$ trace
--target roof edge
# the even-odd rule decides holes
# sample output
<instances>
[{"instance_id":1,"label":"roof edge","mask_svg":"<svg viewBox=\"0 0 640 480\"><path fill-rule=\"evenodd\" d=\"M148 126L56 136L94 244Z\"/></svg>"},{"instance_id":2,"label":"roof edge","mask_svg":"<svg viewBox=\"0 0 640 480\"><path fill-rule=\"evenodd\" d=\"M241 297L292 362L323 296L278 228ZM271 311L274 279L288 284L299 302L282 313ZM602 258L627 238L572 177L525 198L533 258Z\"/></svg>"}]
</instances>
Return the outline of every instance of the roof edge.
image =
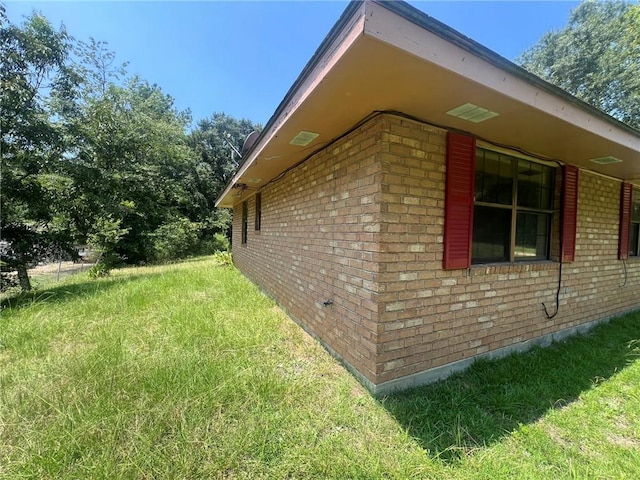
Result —
<instances>
[{"instance_id":1,"label":"roof edge","mask_svg":"<svg viewBox=\"0 0 640 480\"><path fill-rule=\"evenodd\" d=\"M352 0L348 5L321 43L289 89L264 127L250 150L246 152L236 169L233 176L215 202L217 208L232 187L238 174L244 168L256 149L285 112L286 108L304 83L319 64L330 48L339 37L340 32L347 26L358 12L366 12L367 5L375 4L424 29L496 67L549 94L576 106L587 113L604 121L614 127L640 139L640 130L634 128L528 71L520 66L402 0Z\"/></svg>"},{"instance_id":2,"label":"roof edge","mask_svg":"<svg viewBox=\"0 0 640 480\"><path fill-rule=\"evenodd\" d=\"M367 0L352 0L348 5L321 43L285 95L270 118L261 131L259 136L254 142L251 149L247 151L241 161L236 168L233 176L223 191L218 197L215 202L216 208L227 193L235 179L236 175L244 166L248 159L264 137L284 111L286 107L300 87L306 80L310 74L319 63L320 60L329 49L339 34L349 23L354 14L363 7Z\"/></svg>"},{"instance_id":3,"label":"roof edge","mask_svg":"<svg viewBox=\"0 0 640 480\"><path fill-rule=\"evenodd\" d=\"M607 122L620 129L640 138L640 130L636 129L582 100L568 92L528 71L522 67L486 47L402 0L367 0L380 6L423 28L495 66L552 95L556 96L585 110L589 113Z\"/></svg>"}]
</instances>

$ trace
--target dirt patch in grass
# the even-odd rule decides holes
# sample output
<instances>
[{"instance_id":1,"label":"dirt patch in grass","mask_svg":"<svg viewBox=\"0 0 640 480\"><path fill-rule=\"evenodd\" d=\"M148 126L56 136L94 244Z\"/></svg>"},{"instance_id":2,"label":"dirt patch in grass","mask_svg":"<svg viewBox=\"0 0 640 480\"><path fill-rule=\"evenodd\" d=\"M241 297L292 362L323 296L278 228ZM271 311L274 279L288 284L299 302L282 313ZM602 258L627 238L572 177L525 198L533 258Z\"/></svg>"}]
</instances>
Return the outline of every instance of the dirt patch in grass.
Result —
<instances>
[{"instance_id":1,"label":"dirt patch in grass","mask_svg":"<svg viewBox=\"0 0 640 480\"><path fill-rule=\"evenodd\" d=\"M86 271L91 267L91 264L85 263L76 263L69 261L41 265L29 270L29 275L32 281L46 282L57 281L65 277Z\"/></svg>"},{"instance_id":2,"label":"dirt patch in grass","mask_svg":"<svg viewBox=\"0 0 640 480\"><path fill-rule=\"evenodd\" d=\"M610 434L606 437L610 443L617 446L625 448L631 448L640 449L640 441L637 439L619 435L615 434Z\"/></svg>"},{"instance_id":3,"label":"dirt patch in grass","mask_svg":"<svg viewBox=\"0 0 640 480\"><path fill-rule=\"evenodd\" d=\"M567 440L564 437L561 431L556 426L552 425L547 425L546 431L550 438L560 446L563 448L566 448L568 444Z\"/></svg>"}]
</instances>

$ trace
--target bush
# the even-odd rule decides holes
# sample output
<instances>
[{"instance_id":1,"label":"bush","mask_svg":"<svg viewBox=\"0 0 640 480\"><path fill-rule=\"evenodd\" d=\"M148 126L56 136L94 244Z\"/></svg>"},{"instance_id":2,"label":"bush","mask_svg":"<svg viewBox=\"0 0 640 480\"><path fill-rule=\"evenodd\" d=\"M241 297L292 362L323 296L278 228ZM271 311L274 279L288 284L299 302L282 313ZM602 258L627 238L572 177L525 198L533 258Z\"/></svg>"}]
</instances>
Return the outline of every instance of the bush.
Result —
<instances>
[{"instance_id":1,"label":"bush","mask_svg":"<svg viewBox=\"0 0 640 480\"><path fill-rule=\"evenodd\" d=\"M214 259L219 265L224 266L233 266L232 252L228 251L218 251L214 253Z\"/></svg>"},{"instance_id":2,"label":"bush","mask_svg":"<svg viewBox=\"0 0 640 480\"><path fill-rule=\"evenodd\" d=\"M108 270L121 262L121 258L116 252L117 248L129 231L129 228L121 228L122 220L113 218L109 215L107 216L98 218L93 226L93 231L89 234L87 239L90 246L99 256L99 260L96 267L101 264L108 274Z\"/></svg>"},{"instance_id":3,"label":"bush","mask_svg":"<svg viewBox=\"0 0 640 480\"><path fill-rule=\"evenodd\" d=\"M105 277L110 274L110 267L105 263L100 261L91 267L88 271L88 276L93 279L98 278Z\"/></svg>"},{"instance_id":4,"label":"bush","mask_svg":"<svg viewBox=\"0 0 640 480\"><path fill-rule=\"evenodd\" d=\"M217 252L229 252L231 249L231 245L229 240L224 234L220 233L216 233L207 240L202 241L199 246L199 255L211 255Z\"/></svg>"},{"instance_id":5,"label":"bush","mask_svg":"<svg viewBox=\"0 0 640 480\"><path fill-rule=\"evenodd\" d=\"M200 223L191 222L185 218L179 218L170 223L161 226L151 235L155 260L160 261L164 261L188 257L199 253L200 249L200 238L199 240L200 227Z\"/></svg>"},{"instance_id":6,"label":"bush","mask_svg":"<svg viewBox=\"0 0 640 480\"><path fill-rule=\"evenodd\" d=\"M227 237L222 233L216 233L211 235L210 230L200 223L192 222L185 218L180 218L161 226L151 235L151 239L153 260L160 262L170 261L197 255L209 255L219 252L228 252L230 248L230 243Z\"/></svg>"},{"instance_id":7,"label":"bush","mask_svg":"<svg viewBox=\"0 0 640 480\"><path fill-rule=\"evenodd\" d=\"M228 238L224 234L220 233L213 234L213 239L211 242L211 249L212 247L211 253L218 252L225 252L230 251L231 246Z\"/></svg>"}]
</instances>

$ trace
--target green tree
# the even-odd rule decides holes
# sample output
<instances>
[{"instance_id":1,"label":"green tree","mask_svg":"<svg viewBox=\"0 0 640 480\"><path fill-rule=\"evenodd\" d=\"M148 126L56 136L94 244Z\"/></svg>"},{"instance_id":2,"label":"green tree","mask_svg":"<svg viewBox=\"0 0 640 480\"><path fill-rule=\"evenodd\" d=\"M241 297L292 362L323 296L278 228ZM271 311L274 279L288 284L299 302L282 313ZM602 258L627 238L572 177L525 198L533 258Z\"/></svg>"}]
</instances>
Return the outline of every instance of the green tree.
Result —
<instances>
[{"instance_id":1,"label":"green tree","mask_svg":"<svg viewBox=\"0 0 640 480\"><path fill-rule=\"evenodd\" d=\"M545 34L537 44L522 55L518 60L524 68L633 127L640 128L640 5L619 1L600 1L587 0L572 11L567 28L560 31Z\"/></svg>"},{"instance_id":2,"label":"green tree","mask_svg":"<svg viewBox=\"0 0 640 480\"><path fill-rule=\"evenodd\" d=\"M31 289L27 268L35 262L57 251L71 249L71 239L68 234L67 221L61 209L69 181L59 174L62 155L65 149L64 136L52 119L50 101L53 96L68 101L73 98L77 79L69 65L69 58L72 42L64 29L55 30L43 16L36 14L31 16L19 27L9 22L4 7L0 5L0 237L1 242L0 257L4 269L17 271L22 290Z\"/></svg>"},{"instance_id":3,"label":"green tree","mask_svg":"<svg viewBox=\"0 0 640 480\"><path fill-rule=\"evenodd\" d=\"M153 258L152 233L166 223L172 222L190 202L190 195L184 185L184 179L194 156L186 142L185 130L189 120L188 112L179 112L173 106L173 99L156 86L134 77L121 86L111 83L87 89L80 105L66 120L73 156L68 159L69 175L73 177L76 192L71 215L81 236L101 237L100 226L116 222L123 232L111 246L112 254L108 257L111 262L117 258L128 263L145 262ZM107 216L111 222L98 221Z\"/></svg>"},{"instance_id":4,"label":"green tree","mask_svg":"<svg viewBox=\"0 0 640 480\"><path fill-rule=\"evenodd\" d=\"M103 228L117 224L119 233L109 244L109 255L102 255L108 269L117 261L136 263L176 258L197 253L206 253L215 246L214 233L226 232L230 225L229 211L215 209L214 202L235 169L229 145L241 145L246 135L256 127L249 121L238 121L221 113L201 122L188 137L185 132L190 120L189 112L177 111L172 98L158 87L136 77L120 82L126 75L125 67L114 67L115 55L107 50L105 44L93 41L80 47L82 87L80 97L73 103L59 108L67 134L67 175L73 179L74 195L69 199L71 224L77 229L76 237L88 239L111 238L112 230Z\"/></svg>"},{"instance_id":5,"label":"green tree","mask_svg":"<svg viewBox=\"0 0 640 480\"><path fill-rule=\"evenodd\" d=\"M248 135L261 127L246 119L239 120L223 113L215 113L209 118L203 119L198 122L196 127L189 135L188 142L196 156L196 161L191 170L188 180L190 189L193 193L192 201L187 215L192 219L198 218L206 224L206 235L212 235L219 232L227 234L231 225L231 213L226 209L215 209L215 201L232 177L241 159L235 150L240 151Z\"/></svg>"},{"instance_id":6,"label":"green tree","mask_svg":"<svg viewBox=\"0 0 640 480\"><path fill-rule=\"evenodd\" d=\"M221 113L200 122L195 130L187 135L190 113L175 108L173 99L160 88L137 77L127 78L126 65L119 66L104 42L92 40L87 44L72 39L64 29L56 30L39 14L32 15L20 26L11 25L0 5L1 157L0 265L3 269L17 271L23 290L31 288L26 268L35 262L63 252L73 256L73 244L89 243L101 252L101 273L119 262L135 263L171 259L205 251L220 243L215 234L227 231L230 225L230 212L215 209L214 202L230 178L239 160L232 147L239 148L255 126L247 120L239 121Z\"/></svg>"}]
</instances>

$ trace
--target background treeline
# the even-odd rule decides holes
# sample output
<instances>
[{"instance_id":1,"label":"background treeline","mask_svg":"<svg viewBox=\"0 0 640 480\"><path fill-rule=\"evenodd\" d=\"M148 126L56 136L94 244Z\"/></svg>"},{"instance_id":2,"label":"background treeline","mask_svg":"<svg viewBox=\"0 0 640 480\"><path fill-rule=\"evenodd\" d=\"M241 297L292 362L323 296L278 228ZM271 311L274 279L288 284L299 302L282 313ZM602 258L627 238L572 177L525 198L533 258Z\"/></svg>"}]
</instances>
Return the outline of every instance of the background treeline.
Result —
<instances>
[{"instance_id":1,"label":"background treeline","mask_svg":"<svg viewBox=\"0 0 640 480\"><path fill-rule=\"evenodd\" d=\"M77 245L90 245L100 256L100 272L118 264L164 261L225 248L231 221L229 210L216 210L213 203L236 169L231 146L238 147L257 126L247 120L238 120L218 112L200 122L190 131L190 114L174 108L173 99L158 87L126 72L126 65L119 65L104 43L91 40L88 44L74 39L63 28L55 30L43 16L35 14L18 26L11 23L0 3L0 266L6 272L15 272L23 290L30 289L27 268L40 260L73 256ZM636 129L640 128L640 4L617 0L598 1L586 0L573 11L564 29L546 34L516 61L525 68Z\"/></svg>"},{"instance_id":2,"label":"background treeline","mask_svg":"<svg viewBox=\"0 0 640 480\"><path fill-rule=\"evenodd\" d=\"M256 126L250 120L238 120L219 112L201 121L189 132L190 112L176 110L172 98L159 87L127 73L125 65L116 65L115 56L102 41L86 43L74 39L63 28L55 30L42 15L34 14L19 25L11 23L0 3L0 133L1 173L0 252L5 286L14 278L25 291L30 288L27 269L41 260L75 257L77 245L89 245L99 256L100 272L122 263L136 264L180 258L226 248L231 219L229 210L216 210L213 204L234 171L238 157L232 153L231 145L238 147Z\"/></svg>"}]
</instances>

